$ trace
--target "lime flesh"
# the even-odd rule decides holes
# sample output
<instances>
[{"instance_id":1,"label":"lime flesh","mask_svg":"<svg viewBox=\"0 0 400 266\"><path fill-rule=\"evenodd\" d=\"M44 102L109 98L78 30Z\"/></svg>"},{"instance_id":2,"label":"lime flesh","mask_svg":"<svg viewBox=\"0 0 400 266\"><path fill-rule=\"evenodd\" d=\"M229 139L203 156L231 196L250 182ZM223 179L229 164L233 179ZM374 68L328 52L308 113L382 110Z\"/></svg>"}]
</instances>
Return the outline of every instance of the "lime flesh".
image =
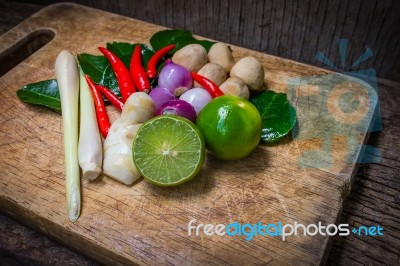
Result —
<instances>
[{"instance_id":1,"label":"lime flesh","mask_svg":"<svg viewBox=\"0 0 400 266\"><path fill-rule=\"evenodd\" d=\"M138 170L148 182L161 186L175 186L186 182L194 177L200 170L205 158L205 145L203 137L195 125L187 119L176 116L162 115L154 118L148 121L141 126L136 135L133 143L132 152L134 162Z\"/></svg>"}]
</instances>

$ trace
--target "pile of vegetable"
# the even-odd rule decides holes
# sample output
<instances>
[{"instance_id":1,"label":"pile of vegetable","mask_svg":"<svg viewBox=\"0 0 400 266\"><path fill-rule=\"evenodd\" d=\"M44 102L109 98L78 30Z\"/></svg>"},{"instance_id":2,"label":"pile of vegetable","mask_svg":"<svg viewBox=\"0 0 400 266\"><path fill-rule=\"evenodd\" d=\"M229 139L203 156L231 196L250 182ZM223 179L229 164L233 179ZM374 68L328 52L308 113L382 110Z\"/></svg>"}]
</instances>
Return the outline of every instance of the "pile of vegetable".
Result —
<instances>
[{"instance_id":1,"label":"pile of vegetable","mask_svg":"<svg viewBox=\"0 0 400 266\"><path fill-rule=\"evenodd\" d=\"M66 172L67 205L70 221L76 221L80 212L80 181L79 165L82 170L82 176L93 181L101 172L128 186L140 178L141 174L132 158L132 147L137 131L149 120L155 116L164 115L179 116L194 123L189 128L195 127L196 120L202 109L215 99L223 95L230 95L244 99L240 101L229 99L229 101L253 105L257 108L262 126L257 138L261 135L261 141L265 143L274 143L289 133L295 123L295 111L288 101L286 94L270 91L262 91L265 73L262 64L257 58L250 56L242 58L235 62L231 49L225 44L195 39L189 31L175 30L165 30L154 34L150 40L151 47L144 44L116 43L107 43L105 47L98 48L103 55L77 54L77 58L67 51L63 51L58 55L55 65L56 79L29 84L17 91L17 96L24 102L42 105L62 113ZM106 109L106 104L112 104L122 115L111 124Z\"/></svg>"}]
</instances>

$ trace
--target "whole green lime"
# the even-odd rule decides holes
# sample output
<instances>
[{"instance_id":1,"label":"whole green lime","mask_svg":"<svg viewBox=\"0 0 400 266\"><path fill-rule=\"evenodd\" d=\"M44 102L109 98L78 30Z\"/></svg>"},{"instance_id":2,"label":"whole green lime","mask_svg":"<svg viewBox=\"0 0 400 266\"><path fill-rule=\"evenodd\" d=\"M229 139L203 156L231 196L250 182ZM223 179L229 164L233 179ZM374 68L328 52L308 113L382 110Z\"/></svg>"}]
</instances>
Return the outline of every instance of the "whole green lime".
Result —
<instances>
[{"instance_id":1,"label":"whole green lime","mask_svg":"<svg viewBox=\"0 0 400 266\"><path fill-rule=\"evenodd\" d=\"M251 153L258 144L260 140L262 123L260 115L258 111L254 105L245 99L236 96L224 95L214 99L203 108L199 114L196 123L204 137L207 149L216 157L225 160L236 160L244 157Z\"/></svg>"}]
</instances>

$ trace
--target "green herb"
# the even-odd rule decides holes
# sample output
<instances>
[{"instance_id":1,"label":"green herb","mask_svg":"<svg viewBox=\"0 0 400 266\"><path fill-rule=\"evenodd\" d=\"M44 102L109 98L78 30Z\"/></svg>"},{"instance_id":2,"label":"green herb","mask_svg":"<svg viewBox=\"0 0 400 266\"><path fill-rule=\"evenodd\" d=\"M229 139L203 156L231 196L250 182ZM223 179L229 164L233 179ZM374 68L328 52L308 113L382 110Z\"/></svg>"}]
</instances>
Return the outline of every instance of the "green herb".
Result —
<instances>
[{"instance_id":1,"label":"green herb","mask_svg":"<svg viewBox=\"0 0 400 266\"><path fill-rule=\"evenodd\" d=\"M181 38L192 38L192 34L190 31L182 30L162 30L164 31L159 31L153 35L150 39L150 43L154 50L157 51L166 46L172 44L176 44L178 39Z\"/></svg>"},{"instance_id":2,"label":"green herb","mask_svg":"<svg viewBox=\"0 0 400 266\"><path fill-rule=\"evenodd\" d=\"M106 48L113 52L114 53L124 62L125 66L129 69L130 65L130 61L132 56L133 51L137 44L133 44L118 42L114 42L112 43L107 43ZM146 70L148 62L154 54L154 50L150 47L144 44L140 44L141 46L142 56L144 69L145 68Z\"/></svg>"},{"instance_id":3,"label":"green herb","mask_svg":"<svg viewBox=\"0 0 400 266\"><path fill-rule=\"evenodd\" d=\"M192 32L185 30L163 30L165 31L160 31L154 34L150 39L150 43L154 50L157 51L162 48L168 45L172 44L176 44L176 48L172 51L175 52L187 45L195 43L202 45L206 49L207 53L211 47L215 43L207 40L199 40L193 37Z\"/></svg>"},{"instance_id":4,"label":"green herb","mask_svg":"<svg viewBox=\"0 0 400 266\"><path fill-rule=\"evenodd\" d=\"M78 61L81 68L84 74L86 74L90 76L94 82L102 85L108 88L112 91L118 96L120 96L120 93L117 81L114 73L107 59L103 56L97 56L89 54L84 53L82 54L78 54Z\"/></svg>"},{"instance_id":5,"label":"green herb","mask_svg":"<svg viewBox=\"0 0 400 266\"><path fill-rule=\"evenodd\" d=\"M273 91L264 91L264 92L252 95L249 100L250 102L254 104L260 113L262 120L262 129L261 140L266 143L272 143L277 141L289 133L295 124L296 122L296 112L292 105L289 102L285 93L277 93Z\"/></svg>"},{"instance_id":6,"label":"green herb","mask_svg":"<svg viewBox=\"0 0 400 266\"><path fill-rule=\"evenodd\" d=\"M45 106L54 110L61 113L61 108L60 97L57 82L55 79L52 79L30 84L24 86L16 92L17 95L20 100L27 103Z\"/></svg>"}]
</instances>

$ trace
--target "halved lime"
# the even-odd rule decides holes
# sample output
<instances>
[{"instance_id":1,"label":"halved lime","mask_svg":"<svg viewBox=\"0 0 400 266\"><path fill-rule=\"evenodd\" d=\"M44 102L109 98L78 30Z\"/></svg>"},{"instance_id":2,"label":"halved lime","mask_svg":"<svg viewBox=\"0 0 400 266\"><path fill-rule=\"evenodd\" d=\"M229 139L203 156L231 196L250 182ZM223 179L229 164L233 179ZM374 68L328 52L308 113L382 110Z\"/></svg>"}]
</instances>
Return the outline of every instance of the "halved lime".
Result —
<instances>
[{"instance_id":1,"label":"halved lime","mask_svg":"<svg viewBox=\"0 0 400 266\"><path fill-rule=\"evenodd\" d=\"M205 143L202 135L195 125L187 119L176 116L162 115L154 118L146 122L141 126L136 135L133 144L132 151L134 163L139 171L147 181L156 185L163 186L175 186L186 182L195 176L200 170L205 158Z\"/></svg>"}]
</instances>

